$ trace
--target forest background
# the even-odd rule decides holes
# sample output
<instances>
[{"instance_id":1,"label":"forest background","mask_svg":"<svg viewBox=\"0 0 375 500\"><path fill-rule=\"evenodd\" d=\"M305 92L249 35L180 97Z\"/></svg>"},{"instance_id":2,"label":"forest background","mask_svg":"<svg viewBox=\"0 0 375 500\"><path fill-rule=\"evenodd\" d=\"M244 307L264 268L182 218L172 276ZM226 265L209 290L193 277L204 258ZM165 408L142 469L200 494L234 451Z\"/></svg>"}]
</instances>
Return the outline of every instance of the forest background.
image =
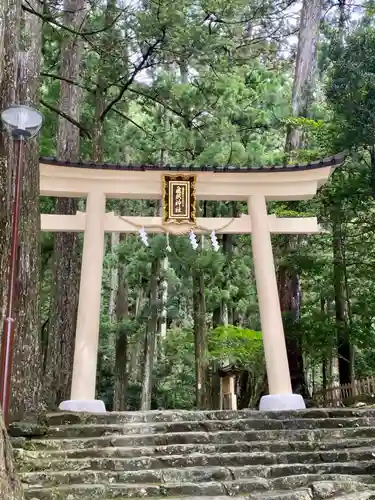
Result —
<instances>
[{"instance_id":1,"label":"forest background","mask_svg":"<svg viewBox=\"0 0 375 500\"><path fill-rule=\"evenodd\" d=\"M27 144L23 192L16 337L11 415L18 419L39 408L55 409L62 400L69 399L78 298L82 234L40 233L40 213L72 214L84 209L85 200L39 198L39 156L54 156L66 161L89 160L93 162L255 166L305 162L348 150L346 162L311 202L270 203L269 212L282 216L317 216L326 233L316 236L273 236L279 294L284 320L293 389L308 398L336 380L343 384L375 373L375 203L375 1L272 0L145 0L136 3L123 0L8 0L0 4L0 109L16 102L29 103L41 110L45 118L39 141ZM239 407L255 406L267 388L251 252L251 236L220 235L220 251L213 250L209 236L200 237L195 251L186 237L149 236L147 248L136 235L109 234L106 238L98 367L98 393L109 409L192 408L218 408L218 368L228 360L242 370L238 383ZM0 140L0 297L5 308L13 171L10 145L4 133ZM108 200L107 209L121 215L158 215L161 206L152 201ZM202 216L235 217L248 211L245 203L204 202L198 208Z\"/></svg>"}]
</instances>

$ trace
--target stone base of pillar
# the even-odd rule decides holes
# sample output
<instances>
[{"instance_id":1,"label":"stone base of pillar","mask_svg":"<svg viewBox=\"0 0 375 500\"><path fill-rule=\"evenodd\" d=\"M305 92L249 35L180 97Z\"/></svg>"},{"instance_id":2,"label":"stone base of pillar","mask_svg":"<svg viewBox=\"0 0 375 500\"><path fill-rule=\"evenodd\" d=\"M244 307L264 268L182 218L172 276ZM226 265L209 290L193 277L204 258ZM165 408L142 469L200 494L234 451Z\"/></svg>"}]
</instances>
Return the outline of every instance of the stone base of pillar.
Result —
<instances>
[{"instance_id":1,"label":"stone base of pillar","mask_svg":"<svg viewBox=\"0 0 375 500\"><path fill-rule=\"evenodd\" d=\"M304 400L301 395L288 393L290 394L285 394L267 395L262 397L260 401L259 410L262 411L280 411L297 410L301 410L306 409L306 406Z\"/></svg>"},{"instance_id":2,"label":"stone base of pillar","mask_svg":"<svg viewBox=\"0 0 375 500\"><path fill-rule=\"evenodd\" d=\"M68 400L62 402L59 406L59 410L64 411L78 412L95 413L106 413L106 408L104 402L100 400Z\"/></svg>"}]
</instances>

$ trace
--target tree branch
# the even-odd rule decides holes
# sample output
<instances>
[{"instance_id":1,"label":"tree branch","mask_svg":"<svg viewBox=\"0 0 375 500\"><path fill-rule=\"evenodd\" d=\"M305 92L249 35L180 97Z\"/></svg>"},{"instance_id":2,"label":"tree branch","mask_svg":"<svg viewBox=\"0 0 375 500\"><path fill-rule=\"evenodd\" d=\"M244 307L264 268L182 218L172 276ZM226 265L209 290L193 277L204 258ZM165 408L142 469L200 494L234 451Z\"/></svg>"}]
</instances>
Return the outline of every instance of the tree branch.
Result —
<instances>
[{"instance_id":1,"label":"tree branch","mask_svg":"<svg viewBox=\"0 0 375 500\"><path fill-rule=\"evenodd\" d=\"M148 131L129 117L120 111L115 108L112 108L112 111L131 123L136 127L155 140L158 140L156 135L149 131ZM188 152L192 153L187 149L186 148L182 149L168 148L168 151L178 154L182 154ZM136 145L134 149L139 149Z\"/></svg>"},{"instance_id":2,"label":"tree branch","mask_svg":"<svg viewBox=\"0 0 375 500\"><path fill-rule=\"evenodd\" d=\"M111 23L97 30L91 31L77 31L59 22L53 17L50 15L46 15L42 13L37 11L30 6L28 0L24 1L29 5L22 4L22 9L25 11L37 16L45 22L52 24L68 32L77 36L84 36L82 37L92 36L106 31L112 27L116 23L123 13L123 11L120 12Z\"/></svg>"},{"instance_id":3,"label":"tree branch","mask_svg":"<svg viewBox=\"0 0 375 500\"><path fill-rule=\"evenodd\" d=\"M135 94L150 100L162 106L167 110L168 110L177 116L185 120L188 118L181 112L173 108L166 104L156 96L150 95L139 90L138 89L130 88L129 91Z\"/></svg>"},{"instance_id":4,"label":"tree branch","mask_svg":"<svg viewBox=\"0 0 375 500\"><path fill-rule=\"evenodd\" d=\"M140 130L144 132L146 134L153 138L155 138L155 136L133 120L131 118L120 111L113 107L112 110L112 111L131 123Z\"/></svg>"},{"instance_id":5,"label":"tree branch","mask_svg":"<svg viewBox=\"0 0 375 500\"><path fill-rule=\"evenodd\" d=\"M82 134L88 138L91 138L91 135L88 130L83 127L80 123L73 118L68 115L52 105L41 99L40 102L41 104L51 111L52 111L65 119L71 123L75 126L80 130Z\"/></svg>"},{"instance_id":6,"label":"tree branch","mask_svg":"<svg viewBox=\"0 0 375 500\"><path fill-rule=\"evenodd\" d=\"M63 81L72 85L79 87L84 90L91 93L95 93L95 89L91 89L80 83L61 76L60 75L43 72L41 72L40 75L48 78L52 78L61 81Z\"/></svg>"},{"instance_id":7,"label":"tree branch","mask_svg":"<svg viewBox=\"0 0 375 500\"><path fill-rule=\"evenodd\" d=\"M117 96L108 104L100 116L100 119L102 122L107 114L115 104L121 100L123 96L126 91L134 81L136 76L143 68L146 62L155 50L158 45L165 39L166 33L166 29L167 28L163 27L161 37L156 40L153 44L151 44L143 55L141 61L137 65L135 69L130 77L119 92Z\"/></svg>"}]
</instances>

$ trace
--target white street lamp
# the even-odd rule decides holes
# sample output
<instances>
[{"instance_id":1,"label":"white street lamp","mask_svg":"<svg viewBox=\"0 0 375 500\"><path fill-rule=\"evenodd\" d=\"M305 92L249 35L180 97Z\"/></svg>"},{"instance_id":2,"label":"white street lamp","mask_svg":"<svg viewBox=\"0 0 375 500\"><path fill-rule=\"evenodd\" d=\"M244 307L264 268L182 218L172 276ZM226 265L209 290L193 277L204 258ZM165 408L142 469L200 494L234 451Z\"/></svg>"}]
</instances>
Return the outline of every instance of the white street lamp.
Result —
<instances>
[{"instance_id":1,"label":"white street lamp","mask_svg":"<svg viewBox=\"0 0 375 500\"><path fill-rule=\"evenodd\" d=\"M20 138L27 139L34 137L39 131L42 125L43 117L40 112L27 105L12 105L1 113L1 119L6 130L13 138L22 139Z\"/></svg>"}]
</instances>

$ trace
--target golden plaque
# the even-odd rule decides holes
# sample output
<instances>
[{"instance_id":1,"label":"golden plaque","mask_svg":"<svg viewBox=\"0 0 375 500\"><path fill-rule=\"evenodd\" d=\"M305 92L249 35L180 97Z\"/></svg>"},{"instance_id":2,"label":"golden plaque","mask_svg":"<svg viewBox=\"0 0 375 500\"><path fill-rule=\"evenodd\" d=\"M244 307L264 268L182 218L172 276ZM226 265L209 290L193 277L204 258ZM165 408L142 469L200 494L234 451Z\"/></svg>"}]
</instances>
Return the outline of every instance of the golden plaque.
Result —
<instances>
[{"instance_id":1,"label":"golden plaque","mask_svg":"<svg viewBox=\"0 0 375 500\"><path fill-rule=\"evenodd\" d=\"M163 195L162 199L163 203L163 223L174 223L195 225L196 221L196 175L163 175Z\"/></svg>"}]
</instances>

